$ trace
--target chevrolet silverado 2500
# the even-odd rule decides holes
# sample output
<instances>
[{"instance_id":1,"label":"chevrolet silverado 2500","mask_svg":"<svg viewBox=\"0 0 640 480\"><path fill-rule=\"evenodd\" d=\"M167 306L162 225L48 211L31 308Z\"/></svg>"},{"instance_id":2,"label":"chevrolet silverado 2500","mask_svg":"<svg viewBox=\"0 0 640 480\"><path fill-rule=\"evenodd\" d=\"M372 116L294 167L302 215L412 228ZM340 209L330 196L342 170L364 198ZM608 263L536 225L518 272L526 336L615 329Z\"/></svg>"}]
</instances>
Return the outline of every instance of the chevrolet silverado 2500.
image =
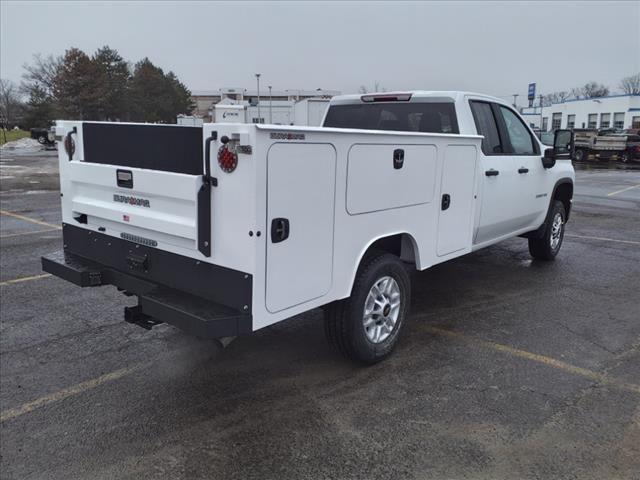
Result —
<instances>
[{"instance_id":1,"label":"chevrolet silverado 2500","mask_svg":"<svg viewBox=\"0 0 640 480\"><path fill-rule=\"evenodd\" d=\"M57 121L64 249L42 258L44 270L81 286L114 285L127 294L138 296L138 305L125 308L125 320L149 328L162 321L204 338L234 337L252 332L317 307L324 307L327 338L346 356L364 363L376 363L391 353L407 320L411 293L409 268L421 270L515 236L526 237L533 258L552 261L560 249L573 195L574 173L570 159L573 140L571 131L557 130L553 149L543 146L512 106L498 99L470 92L407 92L333 97L321 127L232 124L205 124L201 127L70 121Z\"/></svg>"}]
</instances>

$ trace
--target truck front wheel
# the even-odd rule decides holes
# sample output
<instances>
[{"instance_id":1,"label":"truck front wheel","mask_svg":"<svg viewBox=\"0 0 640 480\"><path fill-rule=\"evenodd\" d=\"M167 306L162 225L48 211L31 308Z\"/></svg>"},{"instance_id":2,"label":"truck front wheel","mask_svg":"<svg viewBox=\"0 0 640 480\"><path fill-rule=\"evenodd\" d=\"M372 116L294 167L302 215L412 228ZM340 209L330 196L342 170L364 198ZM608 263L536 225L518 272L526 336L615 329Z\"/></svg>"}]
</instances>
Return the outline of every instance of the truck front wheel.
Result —
<instances>
[{"instance_id":1,"label":"truck front wheel","mask_svg":"<svg viewBox=\"0 0 640 480\"><path fill-rule=\"evenodd\" d=\"M541 237L531 237L528 239L530 255L535 259L544 260L554 260L559 251L563 241L566 219L566 214L564 206L561 201L556 200L554 202L543 233Z\"/></svg>"},{"instance_id":2,"label":"truck front wheel","mask_svg":"<svg viewBox=\"0 0 640 480\"><path fill-rule=\"evenodd\" d=\"M363 262L358 271L350 297L333 303L325 309L325 331L328 341L343 355L355 361L367 364L375 364L390 355L397 342L408 315L410 298L410 279L405 267L398 257L387 253L382 253L370 257Z\"/></svg>"},{"instance_id":3,"label":"truck front wheel","mask_svg":"<svg viewBox=\"0 0 640 480\"><path fill-rule=\"evenodd\" d=\"M585 160L587 157L585 150L581 149L576 149L575 152L575 160L580 162L581 161Z\"/></svg>"}]
</instances>

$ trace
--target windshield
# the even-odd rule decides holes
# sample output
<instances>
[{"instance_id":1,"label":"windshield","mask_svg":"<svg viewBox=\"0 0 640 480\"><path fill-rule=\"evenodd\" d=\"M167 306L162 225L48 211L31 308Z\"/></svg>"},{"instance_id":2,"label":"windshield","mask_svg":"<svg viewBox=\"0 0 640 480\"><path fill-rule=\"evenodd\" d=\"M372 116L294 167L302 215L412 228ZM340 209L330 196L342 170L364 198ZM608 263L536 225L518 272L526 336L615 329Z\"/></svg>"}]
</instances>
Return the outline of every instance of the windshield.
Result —
<instances>
[{"instance_id":1,"label":"windshield","mask_svg":"<svg viewBox=\"0 0 640 480\"><path fill-rule=\"evenodd\" d=\"M396 131L408 131L434 133L459 133L454 104L449 102L407 103L384 102L384 103L338 105L330 106L324 122L324 127Z\"/></svg>"}]
</instances>

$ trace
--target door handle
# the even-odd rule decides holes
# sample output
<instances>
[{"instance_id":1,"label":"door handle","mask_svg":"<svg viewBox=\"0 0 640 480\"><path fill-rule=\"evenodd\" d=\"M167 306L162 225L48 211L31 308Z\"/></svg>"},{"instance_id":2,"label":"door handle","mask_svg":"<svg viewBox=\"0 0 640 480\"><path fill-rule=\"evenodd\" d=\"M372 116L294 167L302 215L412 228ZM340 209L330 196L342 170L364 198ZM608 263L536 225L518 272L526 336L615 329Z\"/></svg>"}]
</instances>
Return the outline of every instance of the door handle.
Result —
<instances>
[{"instance_id":1,"label":"door handle","mask_svg":"<svg viewBox=\"0 0 640 480\"><path fill-rule=\"evenodd\" d=\"M518 173L520 174L524 174L529 172L529 169L524 167L522 167L518 169Z\"/></svg>"},{"instance_id":2,"label":"door handle","mask_svg":"<svg viewBox=\"0 0 640 480\"><path fill-rule=\"evenodd\" d=\"M271 237L272 243L277 243L281 242L285 240L289 237L289 233L290 229L289 220L285 218L274 218L271 223Z\"/></svg>"},{"instance_id":3,"label":"door handle","mask_svg":"<svg viewBox=\"0 0 640 480\"><path fill-rule=\"evenodd\" d=\"M485 175L488 176L495 176L499 175L499 171L494 169L490 169L490 170L485 171Z\"/></svg>"},{"instance_id":4,"label":"door handle","mask_svg":"<svg viewBox=\"0 0 640 480\"><path fill-rule=\"evenodd\" d=\"M442 195L441 206L441 210L447 210L449 207L451 202L451 198L449 194L444 194Z\"/></svg>"}]
</instances>

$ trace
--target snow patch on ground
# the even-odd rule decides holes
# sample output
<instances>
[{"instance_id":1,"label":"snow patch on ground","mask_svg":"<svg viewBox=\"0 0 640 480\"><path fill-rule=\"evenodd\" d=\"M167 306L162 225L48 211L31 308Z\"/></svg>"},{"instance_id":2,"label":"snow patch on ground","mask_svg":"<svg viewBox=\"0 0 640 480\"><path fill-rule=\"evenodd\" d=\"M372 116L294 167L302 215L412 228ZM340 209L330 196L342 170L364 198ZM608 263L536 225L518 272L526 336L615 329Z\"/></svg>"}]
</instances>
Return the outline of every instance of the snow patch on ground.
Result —
<instances>
[{"instance_id":1,"label":"snow patch on ground","mask_svg":"<svg viewBox=\"0 0 640 480\"><path fill-rule=\"evenodd\" d=\"M0 146L0 150L4 152L11 151L19 150L24 151L37 151L43 149L42 145L37 142L37 140L30 138L22 138L17 140L5 143L4 145Z\"/></svg>"}]
</instances>

